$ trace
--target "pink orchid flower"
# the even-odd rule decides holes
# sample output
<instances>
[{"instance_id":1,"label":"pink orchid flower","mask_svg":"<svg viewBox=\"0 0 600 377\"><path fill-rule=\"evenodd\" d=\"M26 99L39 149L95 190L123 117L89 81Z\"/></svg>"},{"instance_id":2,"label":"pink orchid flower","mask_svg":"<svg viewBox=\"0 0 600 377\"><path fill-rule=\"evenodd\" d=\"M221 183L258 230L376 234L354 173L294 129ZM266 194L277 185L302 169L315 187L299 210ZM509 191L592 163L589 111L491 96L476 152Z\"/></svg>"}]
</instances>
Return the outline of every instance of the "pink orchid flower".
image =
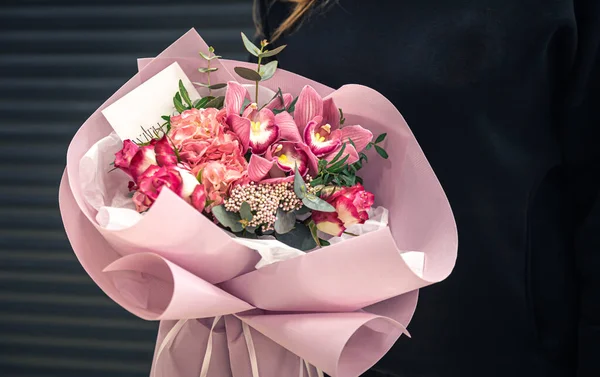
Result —
<instances>
[{"instance_id":1,"label":"pink orchid flower","mask_svg":"<svg viewBox=\"0 0 600 377\"><path fill-rule=\"evenodd\" d=\"M275 115L272 110L278 106L279 99L274 100L266 106L259 110L257 103L252 103L244 109L242 109L245 98L249 98L249 94L246 88L234 81L228 82L225 98L225 107L227 115L227 123L239 138L242 144L244 153L250 148L252 153L258 155L264 154L271 145L282 136L284 136L291 132L290 127L296 127L290 114L285 111ZM283 97L285 101L291 101L291 96L289 95Z\"/></svg>"},{"instance_id":2,"label":"pink orchid flower","mask_svg":"<svg viewBox=\"0 0 600 377\"><path fill-rule=\"evenodd\" d=\"M373 136L370 131L358 125L352 125L341 127L340 120L340 113L332 98L323 99L312 87L307 85L302 90L295 105L294 120L297 125L303 140L309 147L313 154L320 158L331 160L341 148L343 143L347 143L343 157L349 154L348 164L358 161L358 155L371 141ZM355 147L350 144L350 140L354 143Z\"/></svg>"}]
</instances>

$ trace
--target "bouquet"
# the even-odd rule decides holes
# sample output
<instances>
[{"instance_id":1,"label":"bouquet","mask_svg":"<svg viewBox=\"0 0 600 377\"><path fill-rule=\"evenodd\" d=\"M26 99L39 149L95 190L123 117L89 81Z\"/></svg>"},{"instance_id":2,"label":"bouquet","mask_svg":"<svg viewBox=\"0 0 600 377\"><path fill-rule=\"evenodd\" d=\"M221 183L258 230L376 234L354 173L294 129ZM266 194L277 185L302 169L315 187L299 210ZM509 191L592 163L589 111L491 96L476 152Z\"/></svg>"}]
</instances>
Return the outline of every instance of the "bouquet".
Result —
<instances>
[{"instance_id":1,"label":"bouquet","mask_svg":"<svg viewBox=\"0 0 600 377\"><path fill-rule=\"evenodd\" d=\"M267 40L256 46L242 34L243 46L259 60L257 64L223 60L192 30L155 58L138 60L139 72L89 118L74 137L67 154L67 167L60 186L60 206L67 235L83 267L106 294L127 310L146 320L161 320L151 376L196 376L271 377L305 375L358 376L377 362L406 330L416 306L418 289L444 279L451 272L456 258L457 234L451 210L442 189L402 116L381 94L364 86L346 85L337 90L277 68L277 60L266 62L286 47L271 48Z\"/></svg>"}]
</instances>

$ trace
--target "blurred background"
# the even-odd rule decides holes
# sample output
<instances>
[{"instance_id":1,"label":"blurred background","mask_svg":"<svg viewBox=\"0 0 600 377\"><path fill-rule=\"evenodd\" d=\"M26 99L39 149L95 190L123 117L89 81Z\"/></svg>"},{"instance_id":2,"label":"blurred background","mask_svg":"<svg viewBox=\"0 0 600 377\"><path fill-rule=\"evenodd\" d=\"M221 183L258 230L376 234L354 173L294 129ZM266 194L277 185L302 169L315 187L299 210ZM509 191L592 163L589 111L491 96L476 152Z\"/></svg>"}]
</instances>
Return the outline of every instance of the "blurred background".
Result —
<instances>
[{"instance_id":1,"label":"blurred background","mask_svg":"<svg viewBox=\"0 0 600 377\"><path fill-rule=\"evenodd\" d=\"M76 259L63 230L57 200L57 189L64 168L66 150L73 135L88 116L135 73L137 57L153 57L194 26L218 54L231 59L247 60L238 32L253 35L251 0L1 0L0 5L0 362L0 376L5 377L148 377L158 324L136 318L109 300L87 275Z\"/></svg>"}]
</instances>

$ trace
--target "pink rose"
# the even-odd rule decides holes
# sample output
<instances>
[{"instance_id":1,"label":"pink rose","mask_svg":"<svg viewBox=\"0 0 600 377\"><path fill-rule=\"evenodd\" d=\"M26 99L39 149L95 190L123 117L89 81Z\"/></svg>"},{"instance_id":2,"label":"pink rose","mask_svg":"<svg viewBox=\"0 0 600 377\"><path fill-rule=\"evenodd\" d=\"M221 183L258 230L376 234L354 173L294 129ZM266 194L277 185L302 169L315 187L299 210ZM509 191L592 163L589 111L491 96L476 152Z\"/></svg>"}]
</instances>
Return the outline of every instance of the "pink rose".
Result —
<instances>
[{"instance_id":1,"label":"pink rose","mask_svg":"<svg viewBox=\"0 0 600 377\"><path fill-rule=\"evenodd\" d=\"M206 203L207 198L206 193L204 186L199 184L200 185L197 185L193 192L191 196L191 203L197 210L201 212L204 210Z\"/></svg>"},{"instance_id":2,"label":"pink rose","mask_svg":"<svg viewBox=\"0 0 600 377\"><path fill-rule=\"evenodd\" d=\"M129 174L129 169L131 161L139 149L138 145L128 139L123 142L123 147L120 151L115 154L114 167L119 168Z\"/></svg>"},{"instance_id":3,"label":"pink rose","mask_svg":"<svg viewBox=\"0 0 600 377\"><path fill-rule=\"evenodd\" d=\"M345 187L339 188L332 194L324 199L334 207L336 211L331 213L315 211L312 214L312 218L320 231L335 236L339 236L349 227L356 224L362 224L369 218L368 211L374 203L374 195L363 188L362 184L357 184L351 187Z\"/></svg>"},{"instance_id":4,"label":"pink rose","mask_svg":"<svg viewBox=\"0 0 600 377\"><path fill-rule=\"evenodd\" d=\"M179 171L173 166L161 167L154 165L147 168L142 175L139 176L138 181L138 191L134 194L133 199L138 211L142 212L148 209L158 197L163 187L167 187L178 195L181 195L183 184L183 180Z\"/></svg>"},{"instance_id":5,"label":"pink rose","mask_svg":"<svg viewBox=\"0 0 600 377\"><path fill-rule=\"evenodd\" d=\"M193 108L185 111L181 114L176 116L172 116L170 120L171 126L171 138L176 146L180 147L183 142L188 139L206 140L210 140L221 135L225 132L226 128L224 121L224 112L214 108L200 109Z\"/></svg>"},{"instance_id":6,"label":"pink rose","mask_svg":"<svg viewBox=\"0 0 600 377\"><path fill-rule=\"evenodd\" d=\"M115 158L115 166L124 171L132 177L136 184L140 177L149 167L154 165L165 166L172 166L178 163L176 155L173 148L165 135L160 140L152 140L148 145L138 146L130 140L124 141L122 150L116 153Z\"/></svg>"}]
</instances>

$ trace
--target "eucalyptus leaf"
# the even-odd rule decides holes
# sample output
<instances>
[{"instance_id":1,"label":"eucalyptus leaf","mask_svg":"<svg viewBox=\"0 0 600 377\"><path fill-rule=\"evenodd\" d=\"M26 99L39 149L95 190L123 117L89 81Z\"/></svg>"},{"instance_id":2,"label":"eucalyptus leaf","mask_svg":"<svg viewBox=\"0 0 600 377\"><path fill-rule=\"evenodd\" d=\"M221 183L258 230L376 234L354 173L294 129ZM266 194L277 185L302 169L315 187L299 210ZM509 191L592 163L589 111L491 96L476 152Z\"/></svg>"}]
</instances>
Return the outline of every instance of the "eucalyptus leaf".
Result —
<instances>
[{"instance_id":1,"label":"eucalyptus leaf","mask_svg":"<svg viewBox=\"0 0 600 377\"><path fill-rule=\"evenodd\" d=\"M189 107L192 107L192 102L189 96L189 94L187 90L183 84L182 80L179 80L179 90L183 99Z\"/></svg>"},{"instance_id":2,"label":"eucalyptus leaf","mask_svg":"<svg viewBox=\"0 0 600 377\"><path fill-rule=\"evenodd\" d=\"M249 226L245 228L245 230L246 232L254 234L256 232L257 228L258 227L255 227Z\"/></svg>"},{"instance_id":3,"label":"eucalyptus leaf","mask_svg":"<svg viewBox=\"0 0 600 377\"><path fill-rule=\"evenodd\" d=\"M247 51L251 54L257 57L258 57L261 52L259 48L251 42L243 32L242 31L241 35L244 45Z\"/></svg>"},{"instance_id":4,"label":"eucalyptus leaf","mask_svg":"<svg viewBox=\"0 0 600 377\"><path fill-rule=\"evenodd\" d=\"M313 210L323 212L335 212L335 208L330 204L316 196L312 194L306 194L302 200L303 204L307 207Z\"/></svg>"},{"instance_id":5,"label":"eucalyptus leaf","mask_svg":"<svg viewBox=\"0 0 600 377\"><path fill-rule=\"evenodd\" d=\"M261 81L265 81L271 78L272 78L275 73L277 68L278 62L275 60L262 66L260 70L261 80Z\"/></svg>"},{"instance_id":6,"label":"eucalyptus leaf","mask_svg":"<svg viewBox=\"0 0 600 377\"><path fill-rule=\"evenodd\" d=\"M160 117L162 118L162 119L166 121L170 121L170 116L164 115Z\"/></svg>"},{"instance_id":7,"label":"eucalyptus leaf","mask_svg":"<svg viewBox=\"0 0 600 377\"><path fill-rule=\"evenodd\" d=\"M307 192L306 184L305 183L303 178L299 173L297 165L295 166L294 185L294 191L297 197L301 199L302 199L306 196Z\"/></svg>"},{"instance_id":8,"label":"eucalyptus leaf","mask_svg":"<svg viewBox=\"0 0 600 377\"><path fill-rule=\"evenodd\" d=\"M382 158L387 159L389 157L386 151L381 147L377 145L374 145L374 147L376 151Z\"/></svg>"},{"instance_id":9,"label":"eucalyptus leaf","mask_svg":"<svg viewBox=\"0 0 600 377\"><path fill-rule=\"evenodd\" d=\"M215 59L221 58L221 56L215 55L209 57L209 56L200 51L199 53L202 58L208 61Z\"/></svg>"},{"instance_id":10,"label":"eucalyptus leaf","mask_svg":"<svg viewBox=\"0 0 600 377\"><path fill-rule=\"evenodd\" d=\"M257 72L251 69L243 67L235 67L234 70L239 76L245 79L252 81L259 81L262 79L261 75Z\"/></svg>"},{"instance_id":11,"label":"eucalyptus leaf","mask_svg":"<svg viewBox=\"0 0 600 377\"><path fill-rule=\"evenodd\" d=\"M270 57L274 56L282 51L286 46L287 45L282 45L272 50L268 50L264 52L258 54L258 57L263 58Z\"/></svg>"},{"instance_id":12,"label":"eucalyptus leaf","mask_svg":"<svg viewBox=\"0 0 600 377\"><path fill-rule=\"evenodd\" d=\"M276 220L274 223L274 228L276 233L280 234L284 234L290 232L294 227L296 223L296 216L293 211L287 212L280 208L278 208L276 215Z\"/></svg>"},{"instance_id":13,"label":"eucalyptus leaf","mask_svg":"<svg viewBox=\"0 0 600 377\"><path fill-rule=\"evenodd\" d=\"M249 203L245 202L244 201L240 207L240 211L239 212L241 216L241 218L247 221L251 221L253 217Z\"/></svg>"},{"instance_id":14,"label":"eucalyptus leaf","mask_svg":"<svg viewBox=\"0 0 600 377\"><path fill-rule=\"evenodd\" d=\"M379 135L376 139L374 143L376 144L380 143L386 138L387 134L388 133L383 133Z\"/></svg>"},{"instance_id":15,"label":"eucalyptus leaf","mask_svg":"<svg viewBox=\"0 0 600 377\"><path fill-rule=\"evenodd\" d=\"M320 247L321 246L320 242L320 238L318 236L318 230L315 222L311 219L307 222L307 225L311 234L312 237L316 244L317 245Z\"/></svg>"},{"instance_id":16,"label":"eucalyptus leaf","mask_svg":"<svg viewBox=\"0 0 600 377\"><path fill-rule=\"evenodd\" d=\"M220 109L223 107L224 101L224 96L220 96L216 97L210 101L205 105L205 108L215 108Z\"/></svg>"},{"instance_id":17,"label":"eucalyptus leaf","mask_svg":"<svg viewBox=\"0 0 600 377\"><path fill-rule=\"evenodd\" d=\"M214 67L209 67L211 68L206 67L208 68L198 68L198 71L202 73L214 72L218 70L218 68Z\"/></svg>"},{"instance_id":18,"label":"eucalyptus leaf","mask_svg":"<svg viewBox=\"0 0 600 377\"><path fill-rule=\"evenodd\" d=\"M213 84L206 87L213 90L215 90L224 88L228 85L225 83L216 83L218 84Z\"/></svg>"},{"instance_id":19,"label":"eucalyptus leaf","mask_svg":"<svg viewBox=\"0 0 600 377\"><path fill-rule=\"evenodd\" d=\"M240 222L241 218L239 214L227 211L223 205L219 205L212 208L212 212L215 217L219 222L221 224L226 227L230 228L234 232L240 232L243 230L243 226Z\"/></svg>"},{"instance_id":20,"label":"eucalyptus leaf","mask_svg":"<svg viewBox=\"0 0 600 377\"><path fill-rule=\"evenodd\" d=\"M276 239L285 244L303 251L308 251L314 249L317 245L311 234L311 232L307 226L300 222L297 222L293 230L283 234L275 234Z\"/></svg>"}]
</instances>

